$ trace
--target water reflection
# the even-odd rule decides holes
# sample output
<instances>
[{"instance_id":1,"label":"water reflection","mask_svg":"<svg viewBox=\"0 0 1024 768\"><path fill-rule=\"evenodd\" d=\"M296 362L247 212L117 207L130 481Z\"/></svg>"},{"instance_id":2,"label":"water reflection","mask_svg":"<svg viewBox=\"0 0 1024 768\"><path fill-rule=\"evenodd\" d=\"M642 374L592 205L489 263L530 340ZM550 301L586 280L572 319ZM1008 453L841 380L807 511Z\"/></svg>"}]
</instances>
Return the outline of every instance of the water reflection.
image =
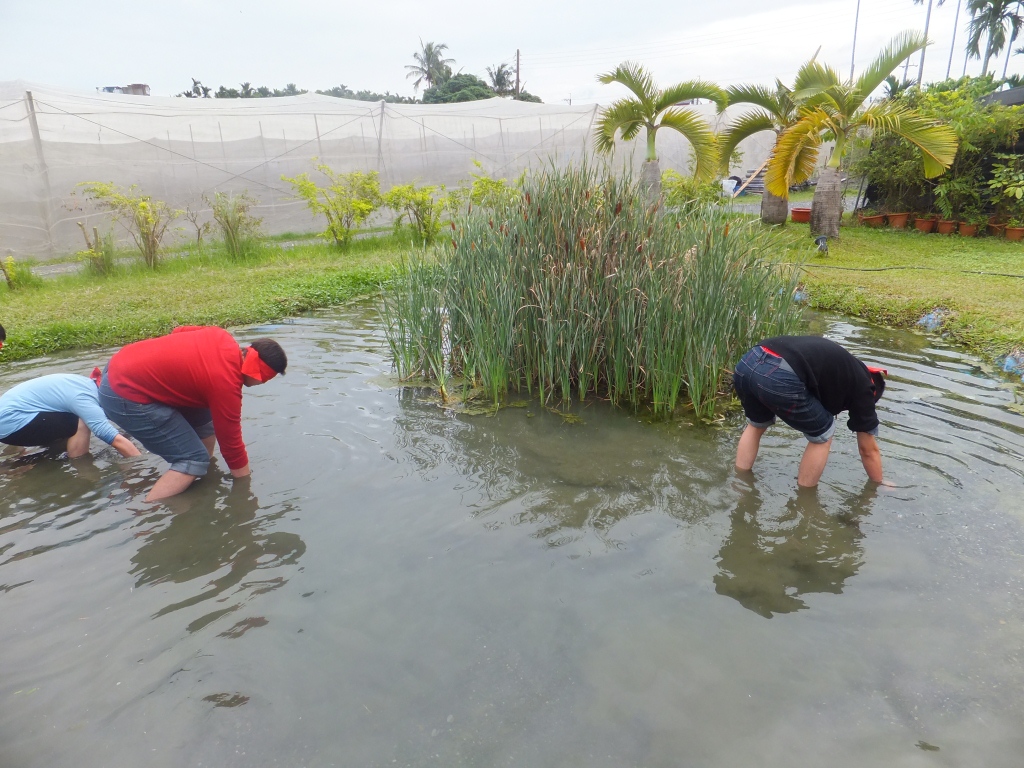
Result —
<instances>
[{"instance_id":1,"label":"water reflection","mask_svg":"<svg viewBox=\"0 0 1024 768\"><path fill-rule=\"evenodd\" d=\"M817 489L801 488L779 508L767 502L754 483L742 476L734 483L741 496L730 516L731 530L720 549L717 560L719 572L714 578L717 593L734 599L746 608L766 618L807 608L800 596L812 593L842 593L845 582L857 573L863 561L861 519L868 514L876 494L874 487L867 487L860 493L849 497L838 514L822 506Z\"/></svg>"},{"instance_id":2,"label":"water reflection","mask_svg":"<svg viewBox=\"0 0 1024 768\"><path fill-rule=\"evenodd\" d=\"M238 609L254 597L282 587L289 580L281 575L266 579L247 579L255 571L296 564L307 549L298 534L273 529L276 521L294 509L290 504L279 505L273 512L263 511L248 478L196 484L187 494L166 500L157 511L141 519L135 535L145 540L132 559L133 567L128 573L136 577L136 587L168 582L178 584L197 583L198 592L164 606L154 614L154 618L212 600L230 604L200 616L187 626L193 632ZM229 630L230 636L238 637L247 629L267 623L263 617L251 617Z\"/></svg>"}]
</instances>

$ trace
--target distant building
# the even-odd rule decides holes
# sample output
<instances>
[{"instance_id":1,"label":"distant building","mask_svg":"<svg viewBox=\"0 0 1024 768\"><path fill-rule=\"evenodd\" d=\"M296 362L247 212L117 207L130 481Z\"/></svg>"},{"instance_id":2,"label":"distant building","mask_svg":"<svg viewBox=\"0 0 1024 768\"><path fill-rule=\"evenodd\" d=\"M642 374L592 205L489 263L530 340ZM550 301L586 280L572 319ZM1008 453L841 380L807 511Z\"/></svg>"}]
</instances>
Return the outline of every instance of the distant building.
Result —
<instances>
[{"instance_id":1,"label":"distant building","mask_svg":"<svg viewBox=\"0 0 1024 768\"><path fill-rule=\"evenodd\" d=\"M97 92L106 93L119 93L133 95L146 96L150 96L150 86L146 84L135 83L124 86L113 86L97 87Z\"/></svg>"}]
</instances>

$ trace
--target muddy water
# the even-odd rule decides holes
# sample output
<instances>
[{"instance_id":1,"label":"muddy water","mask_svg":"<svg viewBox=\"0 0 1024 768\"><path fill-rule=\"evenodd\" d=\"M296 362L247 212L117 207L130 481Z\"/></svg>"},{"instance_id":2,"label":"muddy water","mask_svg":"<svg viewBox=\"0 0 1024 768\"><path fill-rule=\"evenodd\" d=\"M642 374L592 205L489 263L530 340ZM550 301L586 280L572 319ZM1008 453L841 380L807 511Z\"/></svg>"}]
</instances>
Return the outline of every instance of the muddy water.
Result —
<instances>
[{"instance_id":1,"label":"muddy water","mask_svg":"<svg viewBox=\"0 0 1024 768\"><path fill-rule=\"evenodd\" d=\"M359 306L240 334L278 336L292 357L288 375L245 394L244 429L253 466L252 483L225 480L224 465L170 505L146 505L141 496L162 469L156 458L128 461L107 450L73 463L37 456L0 462L0 766L608 766L1020 766L1024 760L1024 422L1004 384L937 339L820 318L813 325L890 370L880 443L894 489L866 489L852 434L842 430L818 492L796 494L793 482L803 440L782 428L767 433L753 483L730 471L740 418L713 427L653 423L596 403L576 409L577 424L532 404L486 417L442 411L427 392L390 387L372 310ZM56 369L87 372L103 355L86 355L4 367L0 386Z\"/></svg>"}]
</instances>

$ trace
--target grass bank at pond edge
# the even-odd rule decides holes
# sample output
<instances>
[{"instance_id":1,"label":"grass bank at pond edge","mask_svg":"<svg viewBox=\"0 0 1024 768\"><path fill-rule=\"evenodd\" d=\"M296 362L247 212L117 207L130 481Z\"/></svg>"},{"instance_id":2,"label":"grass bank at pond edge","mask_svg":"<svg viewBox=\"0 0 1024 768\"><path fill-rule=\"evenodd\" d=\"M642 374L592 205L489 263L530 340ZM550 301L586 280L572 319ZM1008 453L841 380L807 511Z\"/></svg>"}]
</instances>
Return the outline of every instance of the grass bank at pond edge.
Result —
<instances>
[{"instance_id":1,"label":"grass bank at pond edge","mask_svg":"<svg viewBox=\"0 0 1024 768\"><path fill-rule=\"evenodd\" d=\"M938 308L949 312L938 331L984 357L996 359L1024 346L1024 279L983 273L1024 275L1024 244L993 237L973 238L851 226L842 228L840 239L830 243L828 256L814 255L806 259L803 280L810 308L860 317L881 324L912 328L920 318ZM807 229L807 225L787 225L794 232Z\"/></svg>"},{"instance_id":2,"label":"grass bank at pond edge","mask_svg":"<svg viewBox=\"0 0 1024 768\"><path fill-rule=\"evenodd\" d=\"M377 292L380 282L391 274L391 268L410 247L409 242L391 236L354 241L344 253L322 243L301 244L284 251L268 243L262 256L250 263L236 264L221 256L169 258L156 272L137 267L122 270L107 279L74 274L45 281L40 287L11 292L0 288L0 321L7 330L8 340L0 354L0 362L25 359L67 349L114 346L169 332L174 326L189 324L233 326L271 321Z\"/></svg>"}]
</instances>

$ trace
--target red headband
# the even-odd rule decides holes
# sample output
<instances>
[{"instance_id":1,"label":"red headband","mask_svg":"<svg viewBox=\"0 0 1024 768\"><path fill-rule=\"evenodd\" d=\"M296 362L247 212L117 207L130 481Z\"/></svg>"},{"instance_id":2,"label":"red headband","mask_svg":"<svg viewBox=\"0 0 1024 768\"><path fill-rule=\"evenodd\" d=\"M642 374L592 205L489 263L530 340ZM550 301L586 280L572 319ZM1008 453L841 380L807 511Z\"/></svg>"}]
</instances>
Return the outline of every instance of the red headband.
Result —
<instances>
[{"instance_id":1,"label":"red headband","mask_svg":"<svg viewBox=\"0 0 1024 768\"><path fill-rule=\"evenodd\" d=\"M263 361L254 347L250 346L247 350L242 363L241 370L242 374L252 378L261 383L265 383L277 375L277 372Z\"/></svg>"}]
</instances>

